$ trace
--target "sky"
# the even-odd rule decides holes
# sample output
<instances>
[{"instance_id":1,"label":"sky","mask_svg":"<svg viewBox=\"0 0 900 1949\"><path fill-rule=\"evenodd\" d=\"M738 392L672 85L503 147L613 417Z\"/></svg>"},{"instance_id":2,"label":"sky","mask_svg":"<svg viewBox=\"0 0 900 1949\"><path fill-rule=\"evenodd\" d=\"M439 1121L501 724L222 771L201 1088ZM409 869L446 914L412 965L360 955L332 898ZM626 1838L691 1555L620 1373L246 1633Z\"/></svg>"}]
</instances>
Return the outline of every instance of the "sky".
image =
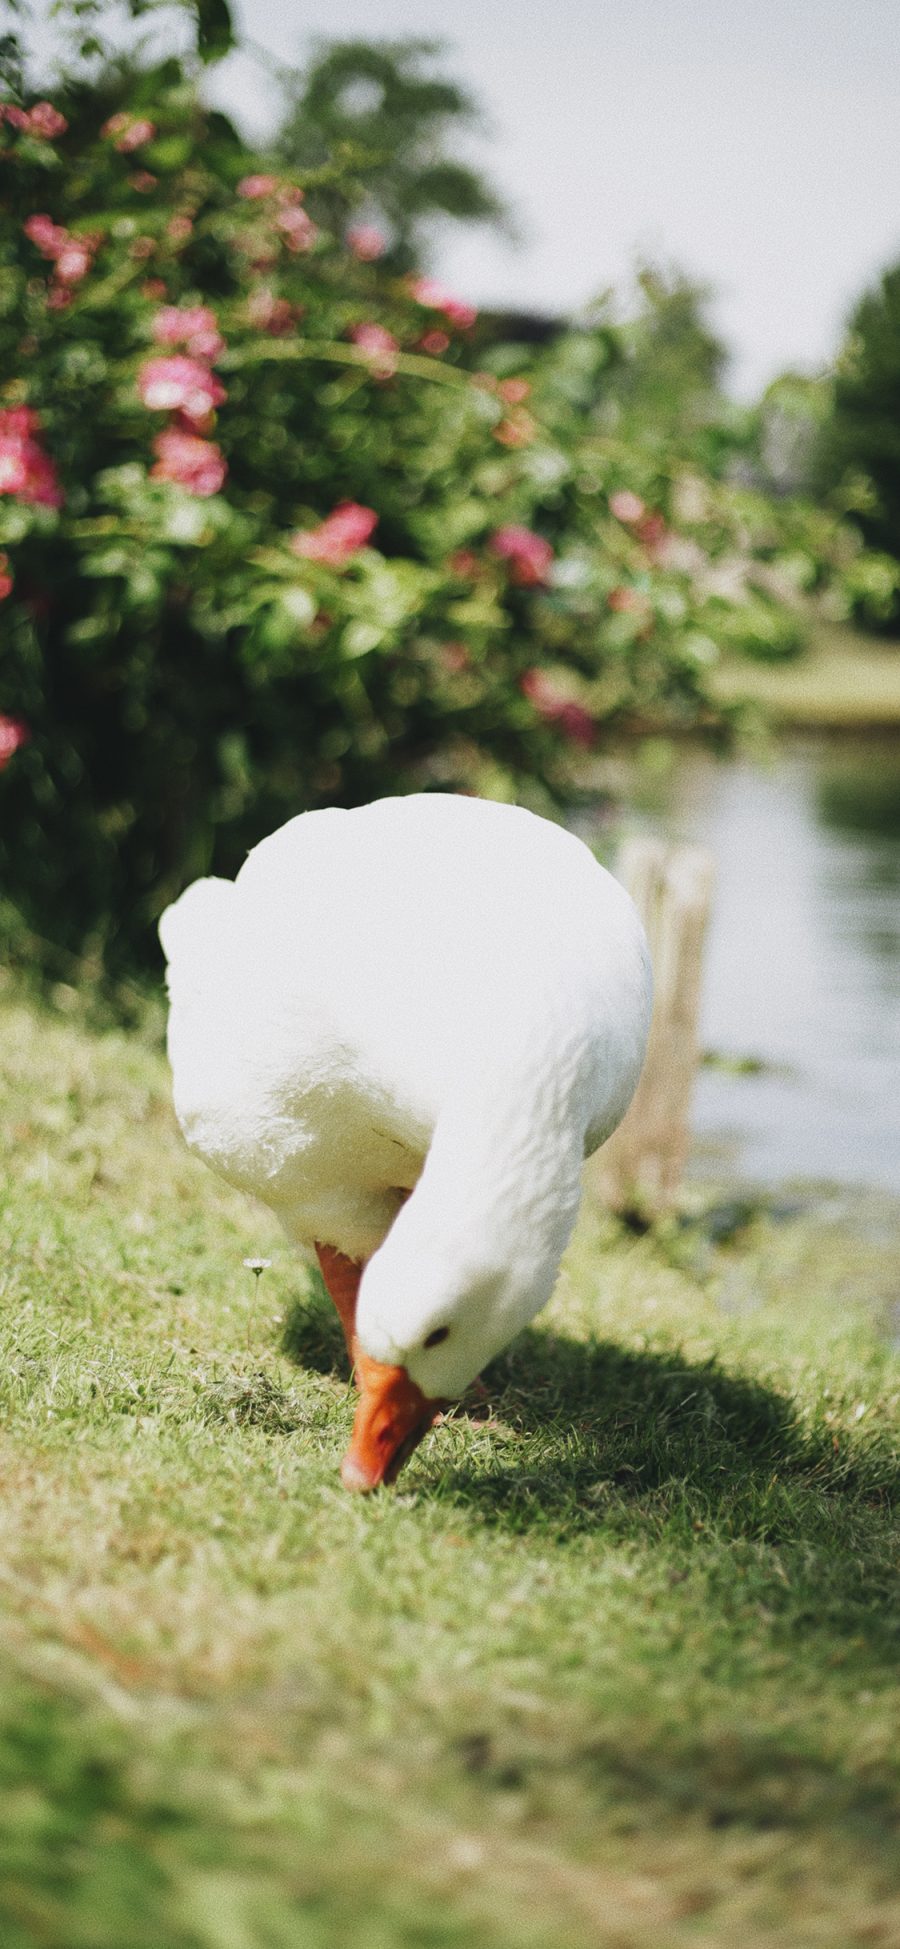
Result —
<instances>
[{"instance_id":1,"label":"sky","mask_svg":"<svg viewBox=\"0 0 900 1949\"><path fill-rule=\"evenodd\" d=\"M491 135L468 145L515 207L524 241L515 249L488 231L448 232L437 256L440 275L470 300L560 312L576 308L610 285L625 286L638 255L676 264L715 288L714 321L735 354L730 383L739 395L752 395L784 367L816 370L833 355L847 311L866 284L900 252L900 0L239 0L237 16L248 35L285 61L296 60L314 36L388 38L413 34L443 39L452 49L451 67L481 99ZM272 118L272 76L239 55L217 72L214 94L248 127L262 132Z\"/></svg>"},{"instance_id":2,"label":"sky","mask_svg":"<svg viewBox=\"0 0 900 1949\"><path fill-rule=\"evenodd\" d=\"M241 34L286 63L298 62L315 38L437 37L449 46L446 69L465 81L484 106L486 132L466 144L467 156L487 171L514 208L522 238L517 248L488 230L445 231L434 269L470 301L558 313L574 311L611 285L625 290L638 257L676 265L715 290L714 323L734 355L729 379L735 393L749 398L784 368L816 371L832 358L853 300L900 251L900 0L235 0ZM263 136L277 117L278 95L266 66L241 52L215 70L209 92L250 133Z\"/></svg>"}]
</instances>

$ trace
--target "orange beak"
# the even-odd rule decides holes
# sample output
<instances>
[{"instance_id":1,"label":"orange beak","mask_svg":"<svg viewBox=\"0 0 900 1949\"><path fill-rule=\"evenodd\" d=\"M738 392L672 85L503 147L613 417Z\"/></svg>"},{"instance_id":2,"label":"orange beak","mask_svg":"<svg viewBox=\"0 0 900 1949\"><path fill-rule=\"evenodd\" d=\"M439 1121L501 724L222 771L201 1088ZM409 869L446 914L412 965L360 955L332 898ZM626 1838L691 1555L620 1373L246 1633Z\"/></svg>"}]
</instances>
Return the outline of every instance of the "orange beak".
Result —
<instances>
[{"instance_id":1,"label":"orange beak","mask_svg":"<svg viewBox=\"0 0 900 1949\"><path fill-rule=\"evenodd\" d=\"M394 1481L401 1467L431 1427L444 1403L426 1398L403 1367L385 1365L369 1358L356 1346L356 1375L360 1390L360 1399L355 1418L351 1443L341 1465L342 1482L348 1489L364 1493Z\"/></svg>"}]
</instances>

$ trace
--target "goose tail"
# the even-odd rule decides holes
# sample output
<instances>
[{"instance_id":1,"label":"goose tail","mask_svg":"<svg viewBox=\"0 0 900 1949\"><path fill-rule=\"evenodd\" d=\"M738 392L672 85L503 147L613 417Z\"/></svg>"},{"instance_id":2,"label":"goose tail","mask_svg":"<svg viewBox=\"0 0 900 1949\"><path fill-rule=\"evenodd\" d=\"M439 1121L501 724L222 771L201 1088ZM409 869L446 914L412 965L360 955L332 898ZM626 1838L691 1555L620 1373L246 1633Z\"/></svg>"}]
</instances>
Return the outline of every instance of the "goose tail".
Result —
<instances>
[{"instance_id":1,"label":"goose tail","mask_svg":"<svg viewBox=\"0 0 900 1949\"><path fill-rule=\"evenodd\" d=\"M225 937L230 928L233 915L235 889L232 881L209 876L194 882L161 915L158 925L159 937L167 963L170 988L173 975L196 970L222 955Z\"/></svg>"}]
</instances>

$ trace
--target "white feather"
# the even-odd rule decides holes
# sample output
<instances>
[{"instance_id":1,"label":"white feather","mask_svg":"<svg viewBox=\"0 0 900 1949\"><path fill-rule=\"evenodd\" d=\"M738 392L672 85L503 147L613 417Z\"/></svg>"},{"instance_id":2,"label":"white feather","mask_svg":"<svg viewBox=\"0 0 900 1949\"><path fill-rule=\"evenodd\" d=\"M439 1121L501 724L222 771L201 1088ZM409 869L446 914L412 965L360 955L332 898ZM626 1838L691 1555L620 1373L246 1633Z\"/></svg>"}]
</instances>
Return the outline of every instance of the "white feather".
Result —
<instances>
[{"instance_id":1,"label":"white feather","mask_svg":"<svg viewBox=\"0 0 900 1949\"><path fill-rule=\"evenodd\" d=\"M299 816L253 850L234 883L201 880L164 914L160 930L170 966L170 1047L177 1113L189 1143L230 1180L268 1201L298 1244L327 1243L367 1263L356 1320L363 1347L375 1357L404 1365L426 1394L455 1396L549 1297L577 1209L582 1158L609 1135L625 1112L642 1066L650 1018L650 974L644 933L629 897L573 835L519 808L431 793ZM445 1324L451 1329L441 1346L424 1349L427 1334Z\"/></svg>"}]
</instances>

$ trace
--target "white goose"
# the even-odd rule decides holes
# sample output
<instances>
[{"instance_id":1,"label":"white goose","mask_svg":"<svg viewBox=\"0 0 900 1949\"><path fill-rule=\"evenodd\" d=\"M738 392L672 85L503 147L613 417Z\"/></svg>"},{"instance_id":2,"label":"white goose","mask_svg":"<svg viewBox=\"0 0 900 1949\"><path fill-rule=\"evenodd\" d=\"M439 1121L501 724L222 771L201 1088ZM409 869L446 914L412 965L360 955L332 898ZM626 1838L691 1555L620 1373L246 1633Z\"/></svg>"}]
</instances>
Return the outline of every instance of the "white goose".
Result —
<instances>
[{"instance_id":1,"label":"white goose","mask_svg":"<svg viewBox=\"0 0 900 1949\"><path fill-rule=\"evenodd\" d=\"M628 1107L642 1066L650 1018L650 969L643 929L629 897L577 838L523 809L466 797L428 794L300 815L254 848L234 881L198 880L164 913L160 925L170 992L169 1046L177 1115L188 1143L219 1173L272 1206L292 1241L314 1248L341 1318L361 1395L342 1480L361 1491L392 1479L434 1420L549 1299L578 1208L582 1159L609 1136Z\"/></svg>"}]
</instances>

